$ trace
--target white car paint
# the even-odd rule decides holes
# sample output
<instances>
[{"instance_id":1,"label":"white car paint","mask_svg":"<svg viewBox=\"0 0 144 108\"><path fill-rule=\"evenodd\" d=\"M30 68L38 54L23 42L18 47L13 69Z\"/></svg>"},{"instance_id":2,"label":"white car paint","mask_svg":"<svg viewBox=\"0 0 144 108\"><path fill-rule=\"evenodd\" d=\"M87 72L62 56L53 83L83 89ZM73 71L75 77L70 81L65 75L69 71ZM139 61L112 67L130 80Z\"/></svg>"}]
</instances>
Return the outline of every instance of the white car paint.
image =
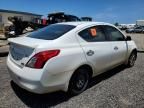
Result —
<instances>
[{"instance_id":1,"label":"white car paint","mask_svg":"<svg viewBox=\"0 0 144 108\"><path fill-rule=\"evenodd\" d=\"M75 71L77 69L81 66L86 64L90 66L92 68L93 72L93 76L97 75L105 71L123 63L127 62L128 59L132 51L133 50L137 48L134 42L133 41L115 42L96 42L90 43L83 40L78 34L78 32L83 30L84 29L92 26L103 25L108 25L114 27L113 25L107 23L99 22L69 22L65 23L60 23L58 24L72 25L76 26L76 27L62 36L54 40L48 40L36 39L28 37L21 37L8 39L11 45L10 48L10 52L7 59L7 64L9 72L13 81L21 87L27 90L32 92L41 94L44 93L53 92L58 90L67 91L68 89L69 82L72 75ZM37 53L42 51L51 50L56 50L54 49L59 49L60 51L59 55L48 60L42 69L38 69L32 68L26 66L27 62ZM15 60L12 56L11 54L14 50L22 55L22 54L26 54L19 60ZM87 56L87 54L86 54L89 50L93 50L95 55L91 56ZM116 52L114 49L116 46L119 48Z\"/></svg>"}]
</instances>

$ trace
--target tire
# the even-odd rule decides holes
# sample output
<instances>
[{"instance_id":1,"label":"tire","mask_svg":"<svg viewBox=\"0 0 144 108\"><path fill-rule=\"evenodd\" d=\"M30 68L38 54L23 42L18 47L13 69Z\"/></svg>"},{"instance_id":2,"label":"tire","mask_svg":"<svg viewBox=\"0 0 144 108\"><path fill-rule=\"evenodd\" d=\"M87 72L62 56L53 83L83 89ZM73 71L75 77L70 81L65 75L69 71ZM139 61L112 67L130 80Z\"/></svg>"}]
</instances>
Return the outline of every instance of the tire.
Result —
<instances>
[{"instance_id":1,"label":"tire","mask_svg":"<svg viewBox=\"0 0 144 108\"><path fill-rule=\"evenodd\" d=\"M68 91L69 94L72 95L77 95L81 93L85 90L86 90L87 87L89 83L90 76L89 72L85 69L81 68L82 69L78 69L72 76L70 80Z\"/></svg>"},{"instance_id":2,"label":"tire","mask_svg":"<svg viewBox=\"0 0 144 108\"><path fill-rule=\"evenodd\" d=\"M137 56L137 52L135 51L133 51L130 56L128 60L128 62L127 66L130 67L134 66Z\"/></svg>"}]
</instances>

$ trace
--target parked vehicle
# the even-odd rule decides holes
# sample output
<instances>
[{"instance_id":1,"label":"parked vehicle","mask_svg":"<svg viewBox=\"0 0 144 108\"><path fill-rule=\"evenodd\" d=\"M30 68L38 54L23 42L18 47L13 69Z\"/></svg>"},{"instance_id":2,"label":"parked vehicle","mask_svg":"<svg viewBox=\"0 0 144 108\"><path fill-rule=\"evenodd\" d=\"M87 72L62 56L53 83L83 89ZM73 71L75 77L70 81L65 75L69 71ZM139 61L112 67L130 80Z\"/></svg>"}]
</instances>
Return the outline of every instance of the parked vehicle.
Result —
<instances>
[{"instance_id":1,"label":"parked vehicle","mask_svg":"<svg viewBox=\"0 0 144 108\"><path fill-rule=\"evenodd\" d=\"M140 26L138 28L137 26L134 30L134 33L142 33L144 29L144 26Z\"/></svg>"},{"instance_id":2,"label":"parked vehicle","mask_svg":"<svg viewBox=\"0 0 144 108\"><path fill-rule=\"evenodd\" d=\"M7 66L11 77L14 82L21 87L29 91L40 94L57 91L59 90L66 91L73 95L76 95L83 92L87 87L90 79L95 76L106 71L115 67L122 64L125 64L130 67L133 66L137 57L137 48L133 40L128 36L127 37L118 29L114 26L110 24L101 22L66 22L64 23L59 23L50 25L37 31L31 33L24 37L13 38L9 39L10 47L10 51L7 60Z\"/></svg>"},{"instance_id":3,"label":"parked vehicle","mask_svg":"<svg viewBox=\"0 0 144 108\"><path fill-rule=\"evenodd\" d=\"M81 17L81 20L84 21L92 21L92 18L90 17Z\"/></svg>"},{"instance_id":4,"label":"parked vehicle","mask_svg":"<svg viewBox=\"0 0 144 108\"><path fill-rule=\"evenodd\" d=\"M134 28L128 28L130 29L126 29L126 33L134 33Z\"/></svg>"},{"instance_id":5,"label":"parked vehicle","mask_svg":"<svg viewBox=\"0 0 144 108\"><path fill-rule=\"evenodd\" d=\"M122 30L126 30L129 29L130 30L136 26L135 24L119 24L117 27Z\"/></svg>"},{"instance_id":6,"label":"parked vehicle","mask_svg":"<svg viewBox=\"0 0 144 108\"><path fill-rule=\"evenodd\" d=\"M14 28L16 29L11 29L11 26L7 26L5 30L5 37L8 38L12 37L16 37L23 34L26 29L26 28L30 28L34 30L36 30L40 28L42 28L48 25L62 22L70 22L77 21L81 21L81 19L76 16L72 15L66 14L63 12L55 12L57 13L52 13L48 14L48 18L46 19L36 19L32 21L34 22L25 21L21 21L23 20L16 17L10 17L11 21L13 24L13 28ZM10 33L13 32L14 32L14 35Z\"/></svg>"},{"instance_id":7,"label":"parked vehicle","mask_svg":"<svg viewBox=\"0 0 144 108\"><path fill-rule=\"evenodd\" d=\"M126 30L127 28L127 26L125 25L118 25L117 27L121 30Z\"/></svg>"},{"instance_id":8,"label":"parked vehicle","mask_svg":"<svg viewBox=\"0 0 144 108\"><path fill-rule=\"evenodd\" d=\"M138 26L140 27L131 28L126 30L127 33L143 33L144 29L144 26Z\"/></svg>"},{"instance_id":9,"label":"parked vehicle","mask_svg":"<svg viewBox=\"0 0 144 108\"><path fill-rule=\"evenodd\" d=\"M52 13L48 14L48 19L47 23L50 24L58 23L63 22L69 22L76 21L80 21L80 20L77 16L66 14L63 12L55 12L57 13Z\"/></svg>"}]
</instances>

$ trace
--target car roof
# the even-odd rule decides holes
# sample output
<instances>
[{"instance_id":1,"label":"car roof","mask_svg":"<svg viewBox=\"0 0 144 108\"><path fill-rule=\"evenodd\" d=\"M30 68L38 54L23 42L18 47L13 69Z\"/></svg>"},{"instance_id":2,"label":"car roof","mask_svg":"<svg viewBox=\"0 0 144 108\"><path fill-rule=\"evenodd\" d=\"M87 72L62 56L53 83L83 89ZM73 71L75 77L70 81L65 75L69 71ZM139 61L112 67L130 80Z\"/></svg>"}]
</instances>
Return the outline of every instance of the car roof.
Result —
<instances>
[{"instance_id":1,"label":"car roof","mask_svg":"<svg viewBox=\"0 0 144 108\"><path fill-rule=\"evenodd\" d=\"M66 22L58 23L59 24L71 25L76 26L82 25L81 26L96 25L108 25L112 26L112 24L103 22L97 22L89 21L91 22L87 21L79 21L75 22Z\"/></svg>"}]
</instances>

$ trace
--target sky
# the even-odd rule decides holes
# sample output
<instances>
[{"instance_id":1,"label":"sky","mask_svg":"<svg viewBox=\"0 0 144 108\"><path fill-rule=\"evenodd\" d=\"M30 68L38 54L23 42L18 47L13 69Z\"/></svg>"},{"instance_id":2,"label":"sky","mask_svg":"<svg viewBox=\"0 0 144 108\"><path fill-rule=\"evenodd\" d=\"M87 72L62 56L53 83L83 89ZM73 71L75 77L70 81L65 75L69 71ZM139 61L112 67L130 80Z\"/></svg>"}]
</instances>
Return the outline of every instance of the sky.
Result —
<instances>
[{"instance_id":1,"label":"sky","mask_svg":"<svg viewBox=\"0 0 144 108\"><path fill-rule=\"evenodd\" d=\"M60 11L66 12L64 13L75 15L79 17L88 16L92 17L94 21L99 21L103 22L116 23L114 22L123 23L135 23L136 21L137 20L144 19L144 0L0 0L0 9L13 10L18 11L29 12L44 15L44 17L46 17L48 13Z\"/></svg>"}]
</instances>

